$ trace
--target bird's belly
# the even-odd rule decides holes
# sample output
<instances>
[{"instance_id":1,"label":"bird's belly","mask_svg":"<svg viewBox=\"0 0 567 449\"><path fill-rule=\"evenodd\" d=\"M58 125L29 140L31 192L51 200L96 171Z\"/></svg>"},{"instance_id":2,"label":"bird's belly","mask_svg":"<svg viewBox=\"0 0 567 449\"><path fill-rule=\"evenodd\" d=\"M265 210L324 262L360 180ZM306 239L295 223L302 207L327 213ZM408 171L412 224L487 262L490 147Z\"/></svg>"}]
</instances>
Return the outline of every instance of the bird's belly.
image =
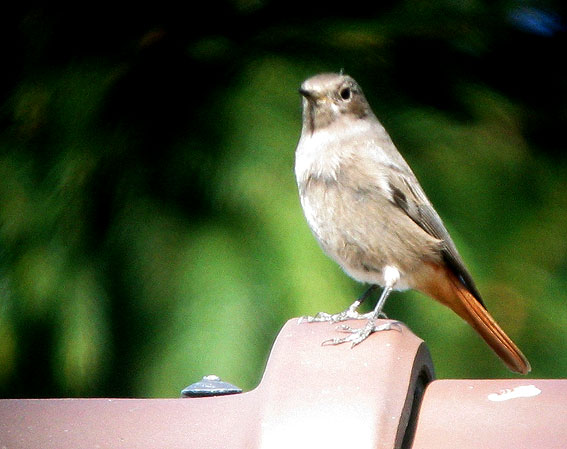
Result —
<instances>
[{"instance_id":1,"label":"bird's belly","mask_svg":"<svg viewBox=\"0 0 567 449\"><path fill-rule=\"evenodd\" d=\"M407 242L402 241L403 236L395 229L396 222L395 217L380 218L384 215L375 209L383 206L383 213L388 213L388 204L382 204L374 198L370 203L362 193L338 187L335 182L312 182L302 193L301 201L306 219L312 231L325 253L337 262L349 276L360 282L385 285L384 267L394 267L402 274L394 288L399 289L411 288L407 282L410 278L404 274L409 274L421 264L418 256Z\"/></svg>"}]
</instances>

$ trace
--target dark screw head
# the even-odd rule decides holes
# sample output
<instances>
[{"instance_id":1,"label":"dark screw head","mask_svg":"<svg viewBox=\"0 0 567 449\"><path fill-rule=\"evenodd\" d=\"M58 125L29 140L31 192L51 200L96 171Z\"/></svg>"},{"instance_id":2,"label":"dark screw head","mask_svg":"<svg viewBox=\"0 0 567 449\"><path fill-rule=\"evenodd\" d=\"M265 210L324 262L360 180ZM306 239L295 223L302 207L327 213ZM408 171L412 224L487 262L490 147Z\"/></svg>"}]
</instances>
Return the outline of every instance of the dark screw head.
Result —
<instances>
[{"instance_id":1,"label":"dark screw head","mask_svg":"<svg viewBox=\"0 0 567 449\"><path fill-rule=\"evenodd\" d=\"M227 382L222 381L217 375L208 375L198 382L190 385L181 391L182 397L202 397L226 395L241 393L243 390Z\"/></svg>"}]
</instances>

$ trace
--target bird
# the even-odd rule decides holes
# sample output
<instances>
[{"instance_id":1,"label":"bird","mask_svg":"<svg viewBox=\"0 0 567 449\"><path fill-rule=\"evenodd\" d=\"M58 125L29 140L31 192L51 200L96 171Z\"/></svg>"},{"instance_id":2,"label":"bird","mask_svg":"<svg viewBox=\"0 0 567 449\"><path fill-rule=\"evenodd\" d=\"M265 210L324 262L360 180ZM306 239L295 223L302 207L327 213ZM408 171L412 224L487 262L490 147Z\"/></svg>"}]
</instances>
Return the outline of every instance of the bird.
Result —
<instances>
[{"instance_id":1,"label":"bird","mask_svg":"<svg viewBox=\"0 0 567 449\"><path fill-rule=\"evenodd\" d=\"M353 348L375 332L395 329L396 321L378 325L386 300L392 291L414 289L438 301L452 310L469 324L485 341L511 371L526 375L531 369L529 361L490 315L478 290L443 222L425 193L413 172L372 110L359 85L351 76L341 73L322 73L306 79L299 89L302 99L302 130L295 154L295 173L301 206L310 229L324 252L355 280L369 285L366 291L343 312L332 314L321 312L313 316L302 317L305 322L325 321L337 323L352 319L367 320L363 328L353 328L344 324L340 328L347 336L327 340L322 343L339 344L350 342ZM372 312L360 315L358 308L380 285L382 292Z\"/></svg>"}]
</instances>

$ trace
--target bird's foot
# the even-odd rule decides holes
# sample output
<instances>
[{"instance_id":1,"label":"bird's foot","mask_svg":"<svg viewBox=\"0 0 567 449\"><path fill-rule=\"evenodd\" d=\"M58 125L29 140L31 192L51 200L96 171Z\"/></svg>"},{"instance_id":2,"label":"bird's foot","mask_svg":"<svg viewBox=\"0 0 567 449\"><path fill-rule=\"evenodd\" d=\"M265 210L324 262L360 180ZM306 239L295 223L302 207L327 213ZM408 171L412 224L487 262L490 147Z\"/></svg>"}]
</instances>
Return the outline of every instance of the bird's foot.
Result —
<instances>
[{"instance_id":1,"label":"bird's foot","mask_svg":"<svg viewBox=\"0 0 567 449\"><path fill-rule=\"evenodd\" d=\"M313 316L303 316L298 319L298 324L305 322L309 323L314 322L326 322L335 323L350 320L359 320L370 319L374 316L374 312L370 312L363 314L358 313L357 310L350 307L349 308L339 313L334 314L330 314L325 312L320 312ZM381 318L388 318L384 313L380 313Z\"/></svg>"},{"instance_id":2,"label":"bird's foot","mask_svg":"<svg viewBox=\"0 0 567 449\"><path fill-rule=\"evenodd\" d=\"M299 318L299 323L308 322L306 323L317 322L326 322L335 323L344 321L349 320L358 320L368 318L366 314L362 315L355 311L351 311L350 308L339 313L334 314L330 314L325 312L320 312L313 316L304 316Z\"/></svg>"},{"instance_id":3,"label":"bird's foot","mask_svg":"<svg viewBox=\"0 0 567 449\"><path fill-rule=\"evenodd\" d=\"M363 328L353 328L347 325L342 325L338 327L338 331L349 333L350 335L341 338L337 337L323 341L322 345L336 345L348 342L351 342L351 347L353 347L365 340L370 335L375 332L395 329L396 330L401 331L401 326L399 322L395 321L389 322L379 325L376 324L375 319L370 318L367 323Z\"/></svg>"}]
</instances>

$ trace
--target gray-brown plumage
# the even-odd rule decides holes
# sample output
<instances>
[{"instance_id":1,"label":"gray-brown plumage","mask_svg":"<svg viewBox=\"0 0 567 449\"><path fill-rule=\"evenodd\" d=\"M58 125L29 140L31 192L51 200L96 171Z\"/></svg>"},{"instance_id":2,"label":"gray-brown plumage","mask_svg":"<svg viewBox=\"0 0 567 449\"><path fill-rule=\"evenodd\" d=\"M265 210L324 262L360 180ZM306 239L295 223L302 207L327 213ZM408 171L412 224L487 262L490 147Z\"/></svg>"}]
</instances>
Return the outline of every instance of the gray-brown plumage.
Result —
<instances>
[{"instance_id":1,"label":"gray-brown plumage","mask_svg":"<svg viewBox=\"0 0 567 449\"><path fill-rule=\"evenodd\" d=\"M346 337L335 339L331 343L351 342L355 346L376 330L388 329L390 325L376 326L376 320L390 291L412 288L424 292L448 306L473 326L511 370L526 374L531 368L520 351L488 314L477 289L443 223L423 191L417 179L370 108L359 86L350 76L339 74L321 74L308 79L302 84L300 92L303 96L303 128L296 152L295 170L302 207L310 228L324 251L342 267L346 273L358 281L385 287L373 314L361 316L356 311L361 299L342 313L333 315L322 313L307 321L339 321L355 318L368 318L367 325L361 329L344 328L351 334Z\"/></svg>"}]
</instances>

